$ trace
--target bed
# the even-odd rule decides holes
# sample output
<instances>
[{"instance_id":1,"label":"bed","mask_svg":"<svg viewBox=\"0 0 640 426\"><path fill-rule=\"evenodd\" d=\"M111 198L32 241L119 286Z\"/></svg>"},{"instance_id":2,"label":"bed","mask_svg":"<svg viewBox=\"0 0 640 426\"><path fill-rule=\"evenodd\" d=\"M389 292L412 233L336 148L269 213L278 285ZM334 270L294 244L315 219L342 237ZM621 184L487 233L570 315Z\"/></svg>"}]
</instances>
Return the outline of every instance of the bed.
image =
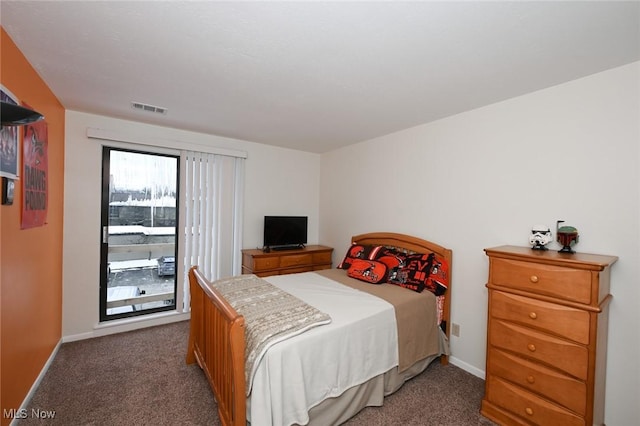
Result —
<instances>
[{"instance_id":1,"label":"bed","mask_svg":"<svg viewBox=\"0 0 640 426\"><path fill-rule=\"evenodd\" d=\"M191 299L190 332L186 363L197 362L206 375L215 397L222 425L240 425L341 424L366 406L381 406L384 397L398 390L405 381L420 373L437 358L446 365L448 350L452 254L451 250L423 239L396 233L369 233L355 236L336 269L267 277L243 276L209 282L194 265L189 272ZM258 286L301 301L302 319L315 319L315 323L301 324L299 330L256 349L254 312L246 307L260 305L252 302L244 305L233 298L245 284ZM406 259L414 259L411 263L419 277L422 261L428 259L428 271L444 271L447 279L444 288L430 288L425 277L426 290L411 287L415 283L406 279ZM381 274L384 284L371 285ZM393 258L400 258L401 267L393 263ZM431 273L431 285L435 276Z\"/></svg>"}]
</instances>

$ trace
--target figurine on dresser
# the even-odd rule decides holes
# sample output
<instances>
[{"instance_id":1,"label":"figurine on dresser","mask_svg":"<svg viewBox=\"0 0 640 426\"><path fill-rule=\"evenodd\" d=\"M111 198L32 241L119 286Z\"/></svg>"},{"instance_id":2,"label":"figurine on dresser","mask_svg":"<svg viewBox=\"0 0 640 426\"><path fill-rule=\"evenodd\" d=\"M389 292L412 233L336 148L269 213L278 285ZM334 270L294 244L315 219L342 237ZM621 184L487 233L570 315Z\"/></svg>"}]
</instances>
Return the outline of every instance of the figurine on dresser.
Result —
<instances>
[{"instance_id":1,"label":"figurine on dresser","mask_svg":"<svg viewBox=\"0 0 640 426\"><path fill-rule=\"evenodd\" d=\"M546 246L548 244L552 241L552 235L549 227L545 225L534 225L532 228L530 237L529 242L533 250L548 250Z\"/></svg>"},{"instance_id":2,"label":"figurine on dresser","mask_svg":"<svg viewBox=\"0 0 640 426\"><path fill-rule=\"evenodd\" d=\"M561 226L559 225L565 221L558 220L556 225L556 229L557 241L564 247L558 252L565 253L575 253L571 246L576 244L579 240L579 236L578 232L576 228L571 226Z\"/></svg>"}]
</instances>

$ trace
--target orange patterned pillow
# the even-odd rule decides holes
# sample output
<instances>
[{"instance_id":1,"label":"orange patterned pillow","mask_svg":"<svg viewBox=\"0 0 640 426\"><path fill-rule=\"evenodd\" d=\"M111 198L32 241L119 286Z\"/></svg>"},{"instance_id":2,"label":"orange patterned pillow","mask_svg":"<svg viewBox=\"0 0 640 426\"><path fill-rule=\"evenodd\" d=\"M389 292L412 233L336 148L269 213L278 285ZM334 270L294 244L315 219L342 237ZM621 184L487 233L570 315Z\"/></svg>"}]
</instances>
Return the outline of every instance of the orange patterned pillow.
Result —
<instances>
[{"instance_id":1,"label":"orange patterned pillow","mask_svg":"<svg viewBox=\"0 0 640 426\"><path fill-rule=\"evenodd\" d=\"M430 278L434 255L433 253L425 254L416 253L407 255L404 259L402 264L392 270L389 276L388 282L420 293L426 288Z\"/></svg>"},{"instance_id":2,"label":"orange patterned pillow","mask_svg":"<svg viewBox=\"0 0 640 426\"><path fill-rule=\"evenodd\" d=\"M382 249L382 246L363 245L353 243L349 248L343 260L338 266L339 269L343 269L348 270L352 263L356 259L362 259L375 260L378 252Z\"/></svg>"},{"instance_id":3,"label":"orange patterned pillow","mask_svg":"<svg viewBox=\"0 0 640 426\"><path fill-rule=\"evenodd\" d=\"M386 282L387 272L387 266L383 263L375 261L358 259L354 259L347 271L348 276L366 282L376 284L380 284Z\"/></svg>"},{"instance_id":4,"label":"orange patterned pillow","mask_svg":"<svg viewBox=\"0 0 640 426\"><path fill-rule=\"evenodd\" d=\"M442 257L438 255L434 255L434 257L431 268L431 273L425 287L437 296L443 295L447 291L449 283L449 266L447 261Z\"/></svg>"}]
</instances>

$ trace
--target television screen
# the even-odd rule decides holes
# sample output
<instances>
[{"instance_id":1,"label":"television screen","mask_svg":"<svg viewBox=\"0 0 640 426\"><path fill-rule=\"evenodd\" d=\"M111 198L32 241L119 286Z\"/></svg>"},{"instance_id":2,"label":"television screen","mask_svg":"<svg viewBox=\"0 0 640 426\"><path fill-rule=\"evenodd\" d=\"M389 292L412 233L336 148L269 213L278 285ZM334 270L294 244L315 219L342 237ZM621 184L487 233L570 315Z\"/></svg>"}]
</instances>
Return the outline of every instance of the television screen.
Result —
<instances>
[{"instance_id":1,"label":"television screen","mask_svg":"<svg viewBox=\"0 0 640 426\"><path fill-rule=\"evenodd\" d=\"M264 216L264 246L276 249L281 248L293 248L302 246L307 243L307 228L308 218L305 216Z\"/></svg>"}]
</instances>

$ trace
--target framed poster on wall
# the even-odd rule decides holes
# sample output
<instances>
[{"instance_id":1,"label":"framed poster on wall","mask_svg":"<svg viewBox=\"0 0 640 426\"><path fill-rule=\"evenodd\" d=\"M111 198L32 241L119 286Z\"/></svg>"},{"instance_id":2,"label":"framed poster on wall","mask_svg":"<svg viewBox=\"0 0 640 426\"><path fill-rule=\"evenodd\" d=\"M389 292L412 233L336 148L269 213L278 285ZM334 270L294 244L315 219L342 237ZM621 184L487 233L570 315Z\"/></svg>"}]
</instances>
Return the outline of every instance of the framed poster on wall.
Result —
<instances>
[{"instance_id":1,"label":"framed poster on wall","mask_svg":"<svg viewBox=\"0 0 640 426\"><path fill-rule=\"evenodd\" d=\"M49 182L48 169L48 130L46 121L38 121L24 125L23 150L23 163L21 180L22 186L22 212L21 229L25 229L45 225L48 207L48 186Z\"/></svg>"},{"instance_id":2,"label":"framed poster on wall","mask_svg":"<svg viewBox=\"0 0 640 426\"><path fill-rule=\"evenodd\" d=\"M19 175L20 137L20 128L16 126L2 126L0 133L0 176L12 179L17 179ZM5 87L0 84L0 101L18 105L18 99Z\"/></svg>"}]
</instances>

